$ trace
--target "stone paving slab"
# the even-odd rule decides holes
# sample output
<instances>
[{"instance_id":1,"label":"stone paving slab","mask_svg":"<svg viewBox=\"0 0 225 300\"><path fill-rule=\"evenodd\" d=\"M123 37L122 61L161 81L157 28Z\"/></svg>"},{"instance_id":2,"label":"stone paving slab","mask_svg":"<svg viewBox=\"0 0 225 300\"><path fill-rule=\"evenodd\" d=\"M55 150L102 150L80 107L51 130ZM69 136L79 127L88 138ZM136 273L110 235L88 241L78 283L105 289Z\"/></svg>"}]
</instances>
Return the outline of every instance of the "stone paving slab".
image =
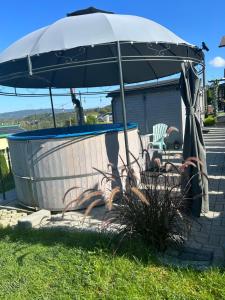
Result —
<instances>
[{"instance_id":1,"label":"stone paving slab","mask_svg":"<svg viewBox=\"0 0 225 300\"><path fill-rule=\"evenodd\" d=\"M175 264L179 264L187 258L188 264L192 265L193 261L195 261L197 266L201 264L201 259L206 260L203 265L210 264L213 257L213 263L217 265L223 265L225 261L224 257L225 239L225 124L220 124L220 126L205 129L204 138L206 147L209 183L209 204L210 210L207 214L203 214L193 223L191 233L185 248L180 256L174 254L174 259L176 260ZM172 151L163 156L164 159L168 158L170 161L180 163L181 161L178 154ZM193 249L193 251L188 251L185 249ZM200 256L196 256L197 252ZM196 258L196 257L198 258L198 263Z\"/></svg>"},{"instance_id":2,"label":"stone paving slab","mask_svg":"<svg viewBox=\"0 0 225 300\"><path fill-rule=\"evenodd\" d=\"M56 214L52 214L51 218L44 224L40 224L39 228L60 228L72 230L94 231L99 232L114 232L118 230L119 224L110 224L109 221L111 214L110 212L106 210L105 206L98 206L91 211L89 216L85 216L85 210L82 210L70 212L66 212L64 216L60 213Z\"/></svg>"},{"instance_id":3,"label":"stone paving slab","mask_svg":"<svg viewBox=\"0 0 225 300\"><path fill-rule=\"evenodd\" d=\"M35 228L39 226L44 222L47 222L51 217L51 213L49 210L45 210L43 209L32 213L28 215L24 215L23 217L18 220L18 226L21 228L28 229Z\"/></svg>"},{"instance_id":4,"label":"stone paving slab","mask_svg":"<svg viewBox=\"0 0 225 300\"><path fill-rule=\"evenodd\" d=\"M27 216L27 213L25 212L18 211L14 209L0 209L0 228L12 227L17 225L19 220L24 217Z\"/></svg>"},{"instance_id":5,"label":"stone paving slab","mask_svg":"<svg viewBox=\"0 0 225 300\"><path fill-rule=\"evenodd\" d=\"M215 264L224 264L225 229L225 128L223 124L219 127L209 128L209 132L204 135L207 153L207 159L209 183L209 204L210 210L207 214L202 214L198 221L198 223L194 224L188 243L188 245L195 247L198 249L209 251L213 251L214 261Z\"/></svg>"}]
</instances>

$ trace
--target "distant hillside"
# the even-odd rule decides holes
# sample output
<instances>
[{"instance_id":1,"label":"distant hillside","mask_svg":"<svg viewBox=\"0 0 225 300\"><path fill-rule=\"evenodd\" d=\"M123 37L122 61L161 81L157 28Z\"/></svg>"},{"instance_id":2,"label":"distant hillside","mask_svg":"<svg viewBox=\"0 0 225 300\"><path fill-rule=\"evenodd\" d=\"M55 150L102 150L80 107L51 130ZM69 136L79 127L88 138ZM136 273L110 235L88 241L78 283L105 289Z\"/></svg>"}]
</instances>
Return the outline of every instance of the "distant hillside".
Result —
<instances>
[{"instance_id":1,"label":"distant hillside","mask_svg":"<svg viewBox=\"0 0 225 300\"><path fill-rule=\"evenodd\" d=\"M27 117L37 115L41 115L51 113L51 109L50 108L48 109L40 109L34 110L36 109L24 110L17 111L2 113L0 113L0 120L21 120ZM106 111L111 111L111 105L107 105L107 106L100 108L95 108L85 109L85 113L90 113L94 112L103 111L108 112ZM74 112L74 110L72 109L66 109L63 111L61 110L63 109L56 109L54 110L56 114L63 113L61 112L67 113Z\"/></svg>"},{"instance_id":2,"label":"distant hillside","mask_svg":"<svg viewBox=\"0 0 225 300\"><path fill-rule=\"evenodd\" d=\"M43 109L33 110L35 109L29 110L24 110L16 111L12 112L0 113L0 120L7 120L14 119L19 120L32 115L38 115L47 113L51 113L51 109L50 108L48 109ZM55 113L61 113L62 111L62 109L55 109ZM67 112L71 112L74 110L70 109L66 109L63 111Z\"/></svg>"}]
</instances>

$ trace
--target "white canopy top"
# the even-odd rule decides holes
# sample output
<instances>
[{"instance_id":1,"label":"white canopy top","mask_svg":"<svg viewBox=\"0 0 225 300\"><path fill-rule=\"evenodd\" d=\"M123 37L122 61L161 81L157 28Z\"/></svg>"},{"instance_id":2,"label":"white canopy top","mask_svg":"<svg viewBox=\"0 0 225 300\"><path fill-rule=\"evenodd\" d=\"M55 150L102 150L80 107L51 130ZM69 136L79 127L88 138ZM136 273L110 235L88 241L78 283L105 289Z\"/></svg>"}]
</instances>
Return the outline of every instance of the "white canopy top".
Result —
<instances>
[{"instance_id":1,"label":"white canopy top","mask_svg":"<svg viewBox=\"0 0 225 300\"><path fill-rule=\"evenodd\" d=\"M124 83L131 83L140 82L172 75L181 72L181 61L191 61L195 64L201 63L203 59L203 54L201 49L186 42L164 27L150 20L135 16L114 14L93 8L89 8L81 11L74 12L50 25L33 32L14 43L0 55L0 84L6 86L32 88L55 87L60 88L77 87L75 88L106 86L119 84L118 63L119 59L118 44L121 54L121 60L123 67L123 77Z\"/></svg>"},{"instance_id":2,"label":"white canopy top","mask_svg":"<svg viewBox=\"0 0 225 300\"><path fill-rule=\"evenodd\" d=\"M52 51L65 50L71 49L77 47L111 43L117 41L128 41L149 43L160 42L176 44L185 44L190 46L190 44L181 39L168 29L153 21L137 16L100 13L95 13L84 15L67 17L59 20L49 26L42 28L27 35L13 44L0 55L0 63L12 60L40 54L47 53Z\"/></svg>"}]
</instances>

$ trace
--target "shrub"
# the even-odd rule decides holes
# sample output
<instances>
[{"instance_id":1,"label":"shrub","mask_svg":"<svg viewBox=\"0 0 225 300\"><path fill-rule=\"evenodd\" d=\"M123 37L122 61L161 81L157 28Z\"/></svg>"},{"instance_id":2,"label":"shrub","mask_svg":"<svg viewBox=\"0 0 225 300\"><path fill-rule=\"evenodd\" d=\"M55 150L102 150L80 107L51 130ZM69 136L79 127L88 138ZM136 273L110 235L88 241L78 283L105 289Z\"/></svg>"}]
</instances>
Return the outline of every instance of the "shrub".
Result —
<instances>
[{"instance_id":1,"label":"shrub","mask_svg":"<svg viewBox=\"0 0 225 300\"><path fill-rule=\"evenodd\" d=\"M69 120L65 120L64 125L62 126L67 127L76 125L76 121L75 118L70 118Z\"/></svg>"},{"instance_id":2,"label":"shrub","mask_svg":"<svg viewBox=\"0 0 225 300\"><path fill-rule=\"evenodd\" d=\"M204 119L204 126L207 126L205 127L210 126L211 126L215 125L217 120L216 119L213 115L209 115L208 117Z\"/></svg>"},{"instance_id":3,"label":"shrub","mask_svg":"<svg viewBox=\"0 0 225 300\"><path fill-rule=\"evenodd\" d=\"M1 151L0 153L0 166L2 174L2 176L6 176L9 172L5 156Z\"/></svg>"},{"instance_id":4,"label":"shrub","mask_svg":"<svg viewBox=\"0 0 225 300\"><path fill-rule=\"evenodd\" d=\"M112 181L113 187L109 196L106 200L106 206L110 213L110 220L106 222L107 226L114 226L116 223L118 232L124 236L134 236L141 237L143 241L157 249L163 251L170 243L182 244L185 240L191 227L192 219L189 213L189 202L187 197L190 187L191 180L186 179L186 172L189 167L196 167L196 162L202 163L193 157L186 160L179 168L168 161L162 166L160 161L157 159L155 169L151 172L143 172L139 165L140 175L139 181L135 173L124 165L121 175L116 176L110 173L105 173L99 170L106 182ZM99 204L98 199L86 208L85 218L94 206ZM82 204L86 200L79 197L77 201ZM124 184L121 188L121 180ZM66 209L71 205L68 203Z\"/></svg>"},{"instance_id":5,"label":"shrub","mask_svg":"<svg viewBox=\"0 0 225 300\"><path fill-rule=\"evenodd\" d=\"M96 124L97 122L97 118L93 115L89 115L88 114L86 123L89 124Z\"/></svg>"}]
</instances>

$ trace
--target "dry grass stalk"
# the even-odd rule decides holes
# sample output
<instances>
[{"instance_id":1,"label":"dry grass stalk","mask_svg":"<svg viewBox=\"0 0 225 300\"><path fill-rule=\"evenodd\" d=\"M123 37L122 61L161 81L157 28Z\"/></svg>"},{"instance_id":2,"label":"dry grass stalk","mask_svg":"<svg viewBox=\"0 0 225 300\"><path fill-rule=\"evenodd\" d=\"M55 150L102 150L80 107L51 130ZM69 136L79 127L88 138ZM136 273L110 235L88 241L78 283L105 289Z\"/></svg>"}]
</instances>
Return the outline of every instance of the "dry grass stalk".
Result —
<instances>
[{"instance_id":1,"label":"dry grass stalk","mask_svg":"<svg viewBox=\"0 0 225 300\"><path fill-rule=\"evenodd\" d=\"M120 193L121 193L121 189L120 187L116 187L111 191L110 195L107 200L107 207L110 211L112 209L113 201L114 201L116 196Z\"/></svg>"},{"instance_id":2,"label":"dry grass stalk","mask_svg":"<svg viewBox=\"0 0 225 300\"><path fill-rule=\"evenodd\" d=\"M62 216L64 217L65 212L70 208L73 203L77 202L77 207L81 206L82 205L88 201L92 199L91 198L99 196L102 196L103 194L103 192L101 191L94 191L96 192L92 192L88 194L82 198L79 197L69 202L64 209L63 212ZM101 201L103 200L101 199L100 199Z\"/></svg>"},{"instance_id":3,"label":"dry grass stalk","mask_svg":"<svg viewBox=\"0 0 225 300\"><path fill-rule=\"evenodd\" d=\"M92 210L92 209L102 202L102 199L98 199L94 201L88 206L88 207L85 212L84 217L84 222L86 218Z\"/></svg>"},{"instance_id":4,"label":"dry grass stalk","mask_svg":"<svg viewBox=\"0 0 225 300\"><path fill-rule=\"evenodd\" d=\"M137 188L135 187L131 187L131 192L133 192L138 198L139 199L145 204L148 206L149 206L149 202L148 201L141 191Z\"/></svg>"},{"instance_id":5,"label":"dry grass stalk","mask_svg":"<svg viewBox=\"0 0 225 300\"><path fill-rule=\"evenodd\" d=\"M189 161L186 160L179 168L180 172L184 172L189 166L197 167L196 164L189 160Z\"/></svg>"},{"instance_id":6,"label":"dry grass stalk","mask_svg":"<svg viewBox=\"0 0 225 300\"><path fill-rule=\"evenodd\" d=\"M62 200L63 203L65 203L65 200L67 196L72 190L80 188L76 186L75 186L73 187L72 187L69 189L67 191L64 195L63 199Z\"/></svg>"},{"instance_id":7,"label":"dry grass stalk","mask_svg":"<svg viewBox=\"0 0 225 300\"><path fill-rule=\"evenodd\" d=\"M196 157L189 157L184 161L188 162L186 161L192 161L197 162L201 165L203 165L202 161L198 158Z\"/></svg>"}]
</instances>

